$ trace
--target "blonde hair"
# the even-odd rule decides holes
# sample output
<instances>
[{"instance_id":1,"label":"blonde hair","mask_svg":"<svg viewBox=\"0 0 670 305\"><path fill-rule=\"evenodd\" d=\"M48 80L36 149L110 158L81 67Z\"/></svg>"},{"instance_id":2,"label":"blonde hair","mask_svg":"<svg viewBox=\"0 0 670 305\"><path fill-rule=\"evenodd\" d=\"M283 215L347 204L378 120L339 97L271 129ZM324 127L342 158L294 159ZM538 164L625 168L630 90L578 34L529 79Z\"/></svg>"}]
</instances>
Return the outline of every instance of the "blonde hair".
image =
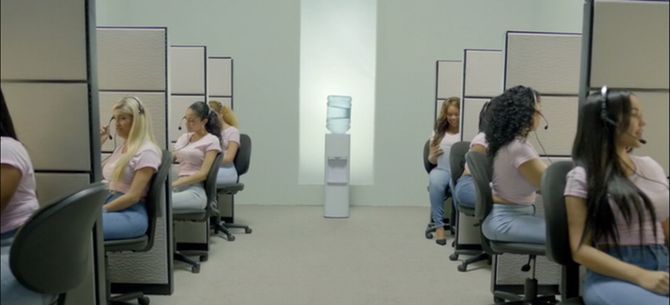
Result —
<instances>
[{"instance_id":1,"label":"blonde hair","mask_svg":"<svg viewBox=\"0 0 670 305\"><path fill-rule=\"evenodd\" d=\"M154 146L160 152L152 131L151 124L151 120L149 115L146 111L138 97L125 97L113 106L113 110L119 110L124 114L132 115L132 125L128 137L125 142L127 150L125 154L119 159L114 169L111 179L113 181L117 181L121 179L125 168L143 144L147 143L147 142Z\"/></svg>"},{"instance_id":2,"label":"blonde hair","mask_svg":"<svg viewBox=\"0 0 670 305\"><path fill-rule=\"evenodd\" d=\"M234 113L230 107L226 105L222 105L222 103L218 101L214 100L210 100L209 103L210 108L216 112L219 116L225 123L234 127L239 128L239 123Z\"/></svg>"}]
</instances>

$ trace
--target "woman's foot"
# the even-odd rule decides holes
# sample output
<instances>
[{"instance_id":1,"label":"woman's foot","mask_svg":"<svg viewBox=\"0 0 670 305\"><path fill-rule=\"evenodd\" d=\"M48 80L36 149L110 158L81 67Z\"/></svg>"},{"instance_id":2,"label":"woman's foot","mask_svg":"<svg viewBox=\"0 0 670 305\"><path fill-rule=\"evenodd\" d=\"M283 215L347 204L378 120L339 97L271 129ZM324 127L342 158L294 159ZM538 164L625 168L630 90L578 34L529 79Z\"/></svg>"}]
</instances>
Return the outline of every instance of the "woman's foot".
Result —
<instances>
[{"instance_id":1,"label":"woman's foot","mask_svg":"<svg viewBox=\"0 0 670 305\"><path fill-rule=\"evenodd\" d=\"M442 246L446 245L446 234L444 228L440 227L441 228L437 228L435 232L436 239L435 241L438 245L442 245Z\"/></svg>"}]
</instances>

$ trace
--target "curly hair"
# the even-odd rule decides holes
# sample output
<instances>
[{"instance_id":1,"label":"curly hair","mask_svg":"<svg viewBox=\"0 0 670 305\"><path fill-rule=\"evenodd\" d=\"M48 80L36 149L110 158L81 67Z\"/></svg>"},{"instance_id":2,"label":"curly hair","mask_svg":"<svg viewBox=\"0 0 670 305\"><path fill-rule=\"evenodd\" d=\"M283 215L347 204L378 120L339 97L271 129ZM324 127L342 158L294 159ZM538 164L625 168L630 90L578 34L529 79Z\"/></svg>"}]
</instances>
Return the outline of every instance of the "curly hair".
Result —
<instances>
[{"instance_id":1,"label":"curly hair","mask_svg":"<svg viewBox=\"0 0 670 305\"><path fill-rule=\"evenodd\" d=\"M538 93L533 88L522 86L516 86L508 89L500 95L492 99L485 114L486 126L484 126L484 131L486 135L486 139L489 144L489 153L493 158L500 149L518 137L525 138L532 129L533 123L533 115L536 113L535 104L540 102Z\"/></svg>"}]
</instances>

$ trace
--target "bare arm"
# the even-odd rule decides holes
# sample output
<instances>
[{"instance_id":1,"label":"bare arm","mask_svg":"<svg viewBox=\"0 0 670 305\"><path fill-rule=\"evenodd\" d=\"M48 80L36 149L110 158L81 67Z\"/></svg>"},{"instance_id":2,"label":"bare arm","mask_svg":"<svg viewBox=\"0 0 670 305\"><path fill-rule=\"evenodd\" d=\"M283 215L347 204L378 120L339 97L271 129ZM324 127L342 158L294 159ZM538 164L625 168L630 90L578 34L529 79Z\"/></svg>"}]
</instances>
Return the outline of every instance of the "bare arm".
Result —
<instances>
[{"instance_id":1,"label":"bare arm","mask_svg":"<svg viewBox=\"0 0 670 305\"><path fill-rule=\"evenodd\" d=\"M657 293L667 295L668 293L668 272L663 272L651 271L643 269L635 265L624 262L592 246L590 237L581 243L582 233L585 227L587 211L585 199L571 196L566 196L566 202L570 247L573 259L578 263L597 273L632 283Z\"/></svg>"},{"instance_id":2,"label":"bare arm","mask_svg":"<svg viewBox=\"0 0 670 305\"><path fill-rule=\"evenodd\" d=\"M206 152L201 168L194 174L190 176L186 176L178 178L177 180L172 182L172 187L178 187L182 186L189 185L201 182L205 180L218 152L213 150L211 150Z\"/></svg>"},{"instance_id":3,"label":"bare arm","mask_svg":"<svg viewBox=\"0 0 670 305\"><path fill-rule=\"evenodd\" d=\"M487 153L487 149L485 146L478 144L474 144L469 150L469 152L477 152L486 155ZM471 174L466 166L462 175L462 176L466 176L471 175Z\"/></svg>"},{"instance_id":4,"label":"bare arm","mask_svg":"<svg viewBox=\"0 0 670 305\"><path fill-rule=\"evenodd\" d=\"M6 164L2 164L0 174L0 200L1 210L3 213L17 189L20 183L22 176L21 171L14 167L10 165Z\"/></svg>"},{"instance_id":5,"label":"bare arm","mask_svg":"<svg viewBox=\"0 0 670 305\"><path fill-rule=\"evenodd\" d=\"M546 168L546 164L539 159L533 159L525 162L519 167L519 171L522 177L537 189L540 190L541 178Z\"/></svg>"},{"instance_id":6,"label":"bare arm","mask_svg":"<svg viewBox=\"0 0 670 305\"><path fill-rule=\"evenodd\" d=\"M142 168L136 171L131 184L129 191L123 195L108 203L103 206L104 210L110 212L120 211L128 208L139 201L142 197L143 192L148 185L155 171L153 168L148 167Z\"/></svg>"},{"instance_id":7,"label":"bare arm","mask_svg":"<svg viewBox=\"0 0 670 305\"><path fill-rule=\"evenodd\" d=\"M229 142L228 145L227 149L225 150L224 157L222 162L225 166L226 165L232 164L237 153L239 146L240 145L236 142Z\"/></svg>"}]
</instances>

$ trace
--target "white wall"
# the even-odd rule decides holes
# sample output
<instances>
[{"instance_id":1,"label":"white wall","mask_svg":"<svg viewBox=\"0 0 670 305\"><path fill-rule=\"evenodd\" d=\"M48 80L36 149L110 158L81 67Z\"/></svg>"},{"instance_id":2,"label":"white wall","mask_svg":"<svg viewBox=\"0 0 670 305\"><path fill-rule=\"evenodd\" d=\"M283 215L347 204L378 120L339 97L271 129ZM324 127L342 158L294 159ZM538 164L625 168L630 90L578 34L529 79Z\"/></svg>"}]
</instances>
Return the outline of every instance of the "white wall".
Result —
<instances>
[{"instance_id":1,"label":"white wall","mask_svg":"<svg viewBox=\"0 0 670 305\"><path fill-rule=\"evenodd\" d=\"M377 15L376 98L374 142L374 185L352 186L352 203L356 205L426 205L428 200L426 190L427 178L421 164L421 148L430 133L434 109L435 59L460 59L464 48L504 49L505 30L581 32L583 0L511 0L507 1L485 0L378 0ZM232 56L235 60L235 106L243 132L250 134L253 142L252 164L249 173L241 179L248 188L238 195L238 203L271 204L322 204L322 186L298 184L298 166L300 39L300 0L204 0L196 2L173 0L98 0L97 5L98 25L163 25L169 27L171 44L205 44L210 54Z\"/></svg>"}]
</instances>

